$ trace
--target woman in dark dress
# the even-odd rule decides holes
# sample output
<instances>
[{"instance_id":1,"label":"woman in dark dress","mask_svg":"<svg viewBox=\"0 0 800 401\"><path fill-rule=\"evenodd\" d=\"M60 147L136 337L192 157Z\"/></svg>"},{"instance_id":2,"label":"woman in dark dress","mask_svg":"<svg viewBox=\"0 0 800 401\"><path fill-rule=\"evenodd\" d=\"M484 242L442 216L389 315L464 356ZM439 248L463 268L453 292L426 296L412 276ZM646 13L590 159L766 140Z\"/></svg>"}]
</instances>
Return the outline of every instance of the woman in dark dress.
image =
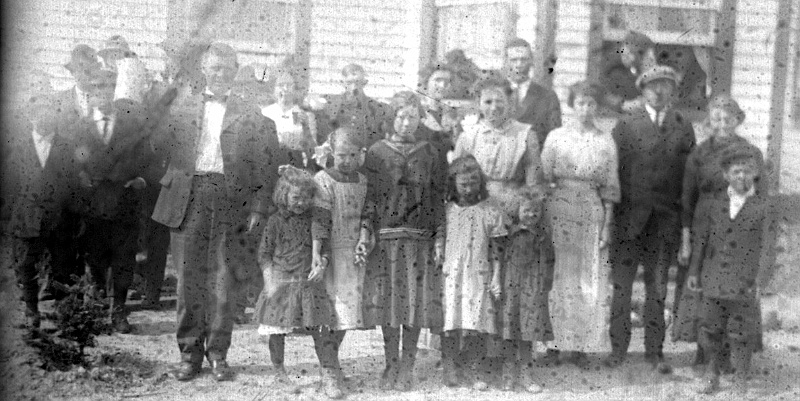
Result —
<instances>
[{"instance_id":1,"label":"woman in dark dress","mask_svg":"<svg viewBox=\"0 0 800 401\"><path fill-rule=\"evenodd\" d=\"M708 117L702 126L709 136L693 150L687 159L683 183L682 206L682 231L681 246L678 257L680 267L676 279L675 305L677 305L673 330L673 341L697 342L697 314L702 295L701 293L684 290L689 259L691 255L691 229L694 217L694 211L698 209L699 205L721 191L728 189L728 182L724 179L720 161L726 150L734 146L748 148L752 151L758 164L759 170L763 171L763 157L761 151L735 132L746 116L735 100L726 95L718 95L708 104ZM700 366L706 361L703 349L698 345L694 366ZM762 340L759 336L757 343L758 350L762 347ZM761 183L756 180L756 188L761 189Z\"/></svg>"}]
</instances>

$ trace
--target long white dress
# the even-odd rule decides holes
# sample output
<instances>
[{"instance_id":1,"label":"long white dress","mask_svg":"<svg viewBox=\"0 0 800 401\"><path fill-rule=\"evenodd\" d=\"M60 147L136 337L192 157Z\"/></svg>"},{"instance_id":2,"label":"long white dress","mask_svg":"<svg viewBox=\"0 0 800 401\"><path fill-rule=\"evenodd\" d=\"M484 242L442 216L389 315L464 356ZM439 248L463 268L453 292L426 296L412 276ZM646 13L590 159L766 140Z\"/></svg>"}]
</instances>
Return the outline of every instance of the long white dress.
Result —
<instances>
[{"instance_id":1,"label":"long white dress","mask_svg":"<svg viewBox=\"0 0 800 401\"><path fill-rule=\"evenodd\" d=\"M546 180L554 182L556 187L546 204L546 218L550 219L556 258L554 270L553 287L549 296L551 319L554 337L553 347L565 351L602 352L610 350L609 329L612 288L607 248L599 249L599 235L604 216L603 201L619 202L620 193L617 169L617 156L616 147L610 134L598 131L581 134L575 127L564 127L552 131L548 136L541 155L543 172Z\"/></svg>"},{"instance_id":2,"label":"long white dress","mask_svg":"<svg viewBox=\"0 0 800 401\"><path fill-rule=\"evenodd\" d=\"M320 171L314 176L319 188L314 200L315 206L331 211L332 219L332 228L330 237L331 247L331 265L325 272L326 290L334 304L338 322L336 330L346 330L364 328L362 305L362 298L365 268L355 264L355 248L359 239L362 212L367 189L367 178L359 173L359 181L354 183L337 181L326 171Z\"/></svg>"},{"instance_id":3,"label":"long white dress","mask_svg":"<svg viewBox=\"0 0 800 401\"><path fill-rule=\"evenodd\" d=\"M444 278L444 331L467 330L497 335L498 331L495 317L497 312L489 288L492 277L492 265L490 260L489 245L491 239L506 236L507 230L504 220L504 214L487 200L471 206L463 207L451 202L447 206L446 238L445 259L443 268Z\"/></svg>"}]
</instances>

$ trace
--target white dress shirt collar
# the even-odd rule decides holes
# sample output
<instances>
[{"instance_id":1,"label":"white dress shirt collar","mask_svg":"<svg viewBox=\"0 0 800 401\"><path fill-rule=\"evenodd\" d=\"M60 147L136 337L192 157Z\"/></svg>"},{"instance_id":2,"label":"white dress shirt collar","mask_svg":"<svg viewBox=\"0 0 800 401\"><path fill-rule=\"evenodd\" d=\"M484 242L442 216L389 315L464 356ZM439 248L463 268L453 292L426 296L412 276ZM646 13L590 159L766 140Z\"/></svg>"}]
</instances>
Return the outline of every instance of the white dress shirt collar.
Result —
<instances>
[{"instance_id":1,"label":"white dress shirt collar","mask_svg":"<svg viewBox=\"0 0 800 401\"><path fill-rule=\"evenodd\" d=\"M46 164L51 149L54 136L54 133L46 135L41 135L37 130L35 124L31 132L37 156L40 162L41 167L44 168Z\"/></svg>"},{"instance_id":2,"label":"white dress shirt collar","mask_svg":"<svg viewBox=\"0 0 800 401\"><path fill-rule=\"evenodd\" d=\"M114 128L116 120L116 114L112 112L109 116L105 114L97 108L94 108L93 113L93 118L95 122L97 127L98 137L107 145L109 144L112 137L114 133Z\"/></svg>"},{"instance_id":3,"label":"white dress shirt collar","mask_svg":"<svg viewBox=\"0 0 800 401\"><path fill-rule=\"evenodd\" d=\"M669 108L667 107L662 108L660 111L657 111L652 107L649 104L645 103L645 108L650 118L650 120L660 127L663 125L664 120ZM658 121L655 120L658 115Z\"/></svg>"},{"instance_id":4,"label":"white dress shirt collar","mask_svg":"<svg viewBox=\"0 0 800 401\"><path fill-rule=\"evenodd\" d=\"M75 93L77 105L78 110L82 117L86 117L90 115L89 97L88 93L82 91L76 84L75 89Z\"/></svg>"},{"instance_id":5,"label":"white dress shirt collar","mask_svg":"<svg viewBox=\"0 0 800 401\"><path fill-rule=\"evenodd\" d=\"M744 194L740 194L733 189L730 185L727 190L730 201L729 209L730 213L730 217L732 220L735 219L745 204L747 200L755 194L755 186L751 187L749 191Z\"/></svg>"}]
</instances>

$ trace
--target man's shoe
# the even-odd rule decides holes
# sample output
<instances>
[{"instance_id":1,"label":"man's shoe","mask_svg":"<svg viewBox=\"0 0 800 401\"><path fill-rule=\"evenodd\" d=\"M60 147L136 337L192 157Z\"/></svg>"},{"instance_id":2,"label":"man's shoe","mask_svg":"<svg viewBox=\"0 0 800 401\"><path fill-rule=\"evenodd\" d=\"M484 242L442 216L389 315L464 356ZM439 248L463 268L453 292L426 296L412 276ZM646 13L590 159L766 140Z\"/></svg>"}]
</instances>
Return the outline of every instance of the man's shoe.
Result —
<instances>
[{"instance_id":1,"label":"man's shoe","mask_svg":"<svg viewBox=\"0 0 800 401\"><path fill-rule=\"evenodd\" d=\"M180 381L189 381L195 378L200 372L200 365L190 362L181 362L181 364L175 369L174 374L175 378Z\"/></svg>"},{"instance_id":2,"label":"man's shoe","mask_svg":"<svg viewBox=\"0 0 800 401\"><path fill-rule=\"evenodd\" d=\"M607 356L603 361L603 365L609 368L615 368L621 365L625 360L625 355L621 353L617 352L613 352Z\"/></svg>"},{"instance_id":3,"label":"man's shoe","mask_svg":"<svg viewBox=\"0 0 800 401\"><path fill-rule=\"evenodd\" d=\"M232 370L225 360L215 360L211 362L211 373L214 380L219 381L226 381L231 380L233 376L233 372Z\"/></svg>"},{"instance_id":4,"label":"man's shoe","mask_svg":"<svg viewBox=\"0 0 800 401\"><path fill-rule=\"evenodd\" d=\"M112 323L114 332L122 334L127 334L131 333L133 328L131 324L128 322L127 317L123 316L116 316L112 318Z\"/></svg>"},{"instance_id":5,"label":"man's shoe","mask_svg":"<svg viewBox=\"0 0 800 401\"><path fill-rule=\"evenodd\" d=\"M654 370L658 371L661 374L666 374L664 375L671 374L673 371L672 366L668 363L666 361L663 355L653 354L649 354L644 357L646 361L653 366Z\"/></svg>"},{"instance_id":6,"label":"man's shoe","mask_svg":"<svg viewBox=\"0 0 800 401\"><path fill-rule=\"evenodd\" d=\"M713 394L715 392L719 389L719 376L712 374L706 374L701 380L701 384L697 390L697 393L707 395Z\"/></svg>"}]
</instances>

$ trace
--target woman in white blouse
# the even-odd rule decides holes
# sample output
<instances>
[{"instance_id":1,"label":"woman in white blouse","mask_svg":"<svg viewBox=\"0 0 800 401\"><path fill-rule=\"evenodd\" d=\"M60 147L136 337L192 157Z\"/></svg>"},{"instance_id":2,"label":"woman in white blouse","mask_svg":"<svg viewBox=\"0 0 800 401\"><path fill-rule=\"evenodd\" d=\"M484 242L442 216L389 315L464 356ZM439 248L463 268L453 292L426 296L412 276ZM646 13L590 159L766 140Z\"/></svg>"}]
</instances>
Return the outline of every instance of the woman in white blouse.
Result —
<instances>
[{"instance_id":1,"label":"woman in white blouse","mask_svg":"<svg viewBox=\"0 0 800 401\"><path fill-rule=\"evenodd\" d=\"M299 105L301 99L299 95L295 78L289 72L282 72L277 77L274 89L274 95L277 101L262 109L262 114L275 122L281 150L287 153L290 164L298 168L315 169L316 167L312 158L314 150L316 146L317 128L316 120L313 113L303 110Z\"/></svg>"}]
</instances>

